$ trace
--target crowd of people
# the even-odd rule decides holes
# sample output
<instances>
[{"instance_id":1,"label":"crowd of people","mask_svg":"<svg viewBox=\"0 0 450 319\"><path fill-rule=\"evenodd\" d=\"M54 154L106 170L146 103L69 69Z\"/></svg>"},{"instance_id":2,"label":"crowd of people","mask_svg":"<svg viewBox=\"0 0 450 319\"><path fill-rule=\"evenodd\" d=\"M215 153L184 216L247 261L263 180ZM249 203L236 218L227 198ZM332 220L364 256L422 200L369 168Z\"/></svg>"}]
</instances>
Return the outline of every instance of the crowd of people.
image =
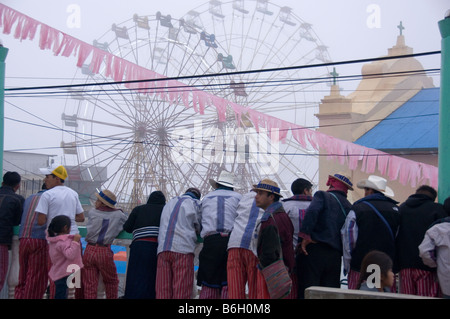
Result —
<instances>
[{"instance_id":1,"label":"crowd of people","mask_svg":"<svg viewBox=\"0 0 450 319\"><path fill-rule=\"evenodd\" d=\"M348 289L372 290L382 292L396 292L421 296L450 298L450 197L441 204L436 202L437 191L428 185L421 185L403 204L396 201L386 179L373 175L357 183L357 187L364 190L364 197L351 204L347 198L348 192L353 191L353 184L349 177L339 173L328 176L327 189L314 192L311 181L298 177L291 185L292 196L284 199L276 182L269 179L260 180L245 195L236 191L234 173L222 171L217 179L209 181L214 190L203 195L197 187L187 187L185 193L168 200L161 191L152 191L146 204L135 207L128 216L118 207L115 194L108 190L99 191L93 208L87 214L85 246L83 251L77 224L86 220L77 192L64 185L68 173L62 165L41 169L45 176L42 190L26 199L17 194L21 177L17 172L5 172L0 190L0 291L4 284L9 262L8 255L15 225L19 225L19 283L15 289L15 299L41 299L48 289L50 298L67 298L68 287L75 287L75 298L96 299L100 275L104 284L106 299L118 298L119 281L110 244L122 230L132 234L127 270L124 298L129 299L265 299L274 298L303 299L307 288L313 286L341 288L342 271L347 277ZM199 270L194 271L196 262Z\"/></svg>"}]
</instances>

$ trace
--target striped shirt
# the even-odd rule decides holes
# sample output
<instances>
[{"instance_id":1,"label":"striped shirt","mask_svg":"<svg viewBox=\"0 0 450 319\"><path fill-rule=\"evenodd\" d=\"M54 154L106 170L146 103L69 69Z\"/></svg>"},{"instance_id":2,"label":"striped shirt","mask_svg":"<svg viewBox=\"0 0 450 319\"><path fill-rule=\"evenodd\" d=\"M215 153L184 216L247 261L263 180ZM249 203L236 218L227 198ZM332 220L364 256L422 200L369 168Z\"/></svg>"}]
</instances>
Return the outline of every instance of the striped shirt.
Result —
<instances>
[{"instance_id":1,"label":"striped shirt","mask_svg":"<svg viewBox=\"0 0 450 319\"><path fill-rule=\"evenodd\" d=\"M356 222L356 216L355 211L351 210L348 214L344 224L341 230L341 234L343 246L343 266L344 274L347 274L350 270L350 264L352 256L352 252L355 247L358 236L358 226Z\"/></svg>"},{"instance_id":2,"label":"striped shirt","mask_svg":"<svg viewBox=\"0 0 450 319\"><path fill-rule=\"evenodd\" d=\"M19 231L19 238L26 238L45 239L46 237L45 235L46 225L39 226L37 223L37 214L35 211L41 197L41 196L46 190L42 190L35 194L30 195L25 201Z\"/></svg>"},{"instance_id":3,"label":"striped shirt","mask_svg":"<svg viewBox=\"0 0 450 319\"><path fill-rule=\"evenodd\" d=\"M237 210L237 216L234 223L233 230L230 235L228 246L228 249L233 248L242 248L250 250L256 255L256 243L254 239L254 234L255 228L261 217L264 211L262 208L257 207L254 199L256 194L256 193L252 191L243 195L239 203Z\"/></svg>"},{"instance_id":4,"label":"striped shirt","mask_svg":"<svg viewBox=\"0 0 450 319\"><path fill-rule=\"evenodd\" d=\"M92 208L88 214L88 221L86 227L87 232L86 237L86 242L94 244L108 245L111 244L123 228L123 224L127 221L127 217L123 211L119 209L114 209L107 207L101 207L98 209Z\"/></svg>"},{"instance_id":5,"label":"striped shirt","mask_svg":"<svg viewBox=\"0 0 450 319\"><path fill-rule=\"evenodd\" d=\"M284 209L290 218L293 224L294 228L294 236L293 238L294 250L298 243L298 234L302 224L306 211L310 204L312 200L312 196L302 195L295 195L291 197L283 200L282 199L282 204Z\"/></svg>"},{"instance_id":6,"label":"striped shirt","mask_svg":"<svg viewBox=\"0 0 450 319\"><path fill-rule=\"evenodd\" d=\"M133 240L141 239L151 237L158 237L159 233L159 227L157 226L148 226L144 227L136 229L132 232L133 238Z\"/></svg>"},{"instance_id":7,"label":"striped shirt","mask_svg":"<svg viewBox=\"0 0 450 319\"><path fill-rule=\"evenodd\" d=\"M201 228L200 201L186 194L181 196L173 198L165 205L161 215L158 240L158 254L164 251L169 251L186 254L194 252L197 241L197 234L200 232Z\"/></svg>"},{"instance_id":8,"label":"striped shirt","mask_svg":"<svg viewBox=\"0 0 450 319\"><path fill-rule=\"evenodd\" d=\"M230 233L233 228L235 218L237 217L237 208L242 195L234 191L222 189L216 189L205 196L202 200L201 208L202 212L202 228L201 237L203 238L209 235L220 233Z\"/></svg>"}]
</instances>

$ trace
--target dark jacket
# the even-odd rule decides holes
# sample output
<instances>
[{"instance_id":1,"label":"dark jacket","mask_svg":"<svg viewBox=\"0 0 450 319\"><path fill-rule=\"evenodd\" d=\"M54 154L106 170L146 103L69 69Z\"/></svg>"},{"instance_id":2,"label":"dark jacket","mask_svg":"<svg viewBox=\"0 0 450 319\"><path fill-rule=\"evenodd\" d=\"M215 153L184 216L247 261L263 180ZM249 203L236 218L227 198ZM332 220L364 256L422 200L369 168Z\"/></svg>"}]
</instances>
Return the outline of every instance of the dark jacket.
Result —
<instances>
[{"instance_id":1,"label":"dark jacket","mask_svg":"<svg viewBox=\"0 0 450 319\"><path fill-rule=\"evenodd\" d=\"M16 226L20 224L22 214L23 210L23 204L25 200L23 196L16 194L12 188L8 186L2 186L0 189L0 244L11 245L12 241L13 233L13 226Z\"/></svg>"},{"instance_id":2,"label":"dark jacket","mask_svg":"<svg viewBox=\"0 0 450 319\"><path fill-rule=\"evenodd\" d=\"M395 239L391 237L391 231L395 238L397 233L400 220L397 203L396 201L379 193L367 196L359 200L353 204L352 209L355 213L358 230L357 240L351 256L350 268L358 272L360 271L362 260L366 254L372 250L379 250L389 255L394 262L395 258ZM362 202L366 201L373 205L386 220L391 230L390 232L387 226L371 207Z\"/></svg>"},{"instance_id":3,"label":"dark jacket","mask_svg":"<svg viewBox=\"0 0 450 319\"><path fill-rule=\"evenodd\" d=\"M258 236L257 253L261 266L266 267L279 259L281 255L280 246L279 242L281 241L282 252L284 263L291 274L293 270L295 262L293 244L293 235L294 229L291 221L280 202L276 202L269 206L261 218Z\"/></svg>"},{"instance_id":4,"label":"dark jacket","mask_svg":"<svg viewBox=\"0 0 450 319\"><path fill-rule=\"evenodd\" d=\"M306 211L300 231L300 236L303 234L310 235L311 239L328 245L342 253L342 244L340 231L345 221L346 216L350 210L351 204L347 199L346 194L341 191L333 190L331 191L317 191L314 195L313 199ZM337 199L332 195L329 193L333 193L337 198Z\"/></svg>"},{"instance_id":5,"label":"dark jacket","mask_svg":"<svg viewBox=\"0 0 450 319\"><path fill-rule=\"evenodd\" d=\"M157 229L159 229L161 214L163 209L166 202L166 199L164 195L161 191L153 191L149 197L147 204L138 206L133 209L123 227L126 232L132 233L136 230L143 229L151 229L146 233L151 237L158 237Z\"/></svg>"},{"instance_id":6,"label":"dark jacket","mask_svg":"<svg viewBox=\"0 0 450 319\"><path fill-rule=\"evenodd\" d=\"M421 243L427 230L433 222L439 219L447 216L442 204L436 203L428 196L423 194L413 194L403 203L399 206L400 218L400 225L398 234L396 239L397 255L397 262L399 269L413 268L431 271L435 270L425 265L419 255L419 251L418 247Z\"/></svg>"}]
</instances>

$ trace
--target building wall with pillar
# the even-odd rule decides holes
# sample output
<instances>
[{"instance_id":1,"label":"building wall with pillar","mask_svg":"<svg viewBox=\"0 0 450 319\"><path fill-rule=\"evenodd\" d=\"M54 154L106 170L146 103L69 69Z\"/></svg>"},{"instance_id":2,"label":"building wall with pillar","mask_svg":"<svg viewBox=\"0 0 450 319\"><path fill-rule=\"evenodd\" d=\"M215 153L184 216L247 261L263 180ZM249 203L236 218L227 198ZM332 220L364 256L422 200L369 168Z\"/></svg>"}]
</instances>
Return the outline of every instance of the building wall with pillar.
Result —
<instances>
[{"instance_id":1,"label":"building wall with pillar","mask_svg":"<svg viewBox=\"0 0 450 319\"><path fill-rule=\"evenodd\" d=\"M319 120L320 132L346 141L355 142L375 127L387 117L415 96L421 90L434 87L432 79L423 73L402 73L410 71L424 70L422 64L413 57L372 61L362 66L362 79L355 91L345 96L340 93L339 84L331 86L330 94L322 99L317 116ZM328 175L340 172L349 176L355 185L359 180L366 179L370 174L364 173L361 169L361 162L355 170L351 171L346 167L334 161L328 161L325 156L319 158L319 189L327 189L326 183ZM437 166L437 148L422 155L423 152L405 147L401 151L404 155L399 154L397 149L394 155ZM396 200L402 202L411 194L415 192L416 187L408 185L403 185L396 181L390 181L388 176L383 176L388 180L388 184L394 191ZM388 49L387 57L412 54L414 50L405 44L405 36L400 34L395 45ZM363 191L355 187L355 191L349 193L349 198L352 202L364 196ZM396 73L396 76L388 76L389 73ZM380 150L389 154L389 150ZM374 175L382 175L375 171Z\"/></svg>"}]
</instances>

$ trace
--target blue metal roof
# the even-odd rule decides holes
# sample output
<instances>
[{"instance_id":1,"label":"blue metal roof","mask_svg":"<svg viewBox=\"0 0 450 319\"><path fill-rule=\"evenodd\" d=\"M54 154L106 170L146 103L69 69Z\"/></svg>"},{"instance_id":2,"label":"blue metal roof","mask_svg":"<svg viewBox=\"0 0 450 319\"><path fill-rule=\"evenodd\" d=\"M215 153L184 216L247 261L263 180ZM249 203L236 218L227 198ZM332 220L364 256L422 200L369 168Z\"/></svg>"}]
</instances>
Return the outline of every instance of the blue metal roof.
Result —
<instances>
[{"instance_id":1,"label":"blue metal roof","mask_svg":"<svg viewBox=\"0 0 450 319\"><path fill-rule=\"evenodd\" d=\"M429 149L438 148L438 134L440 88L429 88L423 89L369 131L356 140L355 143L366 147L383 150L416 149Z\"/></svg>"}]
</instances>

